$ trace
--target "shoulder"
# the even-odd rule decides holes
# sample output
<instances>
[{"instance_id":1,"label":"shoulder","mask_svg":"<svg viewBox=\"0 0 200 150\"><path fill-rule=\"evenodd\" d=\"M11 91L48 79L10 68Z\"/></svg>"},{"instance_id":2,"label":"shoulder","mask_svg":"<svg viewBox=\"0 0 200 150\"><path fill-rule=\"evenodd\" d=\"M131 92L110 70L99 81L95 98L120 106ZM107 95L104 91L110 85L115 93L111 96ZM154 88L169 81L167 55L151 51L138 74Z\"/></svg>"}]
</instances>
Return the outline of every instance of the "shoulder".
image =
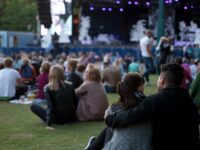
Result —
<instances>
[{"instance_id":1,"label":"shoulder","mask_svg":"<svg viewBox=\"0 0 200 150\"><path fill-rule=\"evenodd\" d=\"M19 72L17 70L13 69L8 69L7 73L8 72L9 72L13 74L14 75L20 76Z\"/></svg>"},{"instance_id":2,"label":"shoulder","mask_svg":"<svg viewBox=\"0 0 200 150\"><path fill-rule=\"evenodd\" d=\"M117 104L114 104L110 105L107 109L107 110L109 114L117 112L124 110L123 107Z\"/></svg>"},{"instance_id":3,"label":"shoulder","mask_svg":"<svg viewBox=\"0 0 200 150\"><path fill-rule=\"evenodd\" d=\"M44 87L44 92L49 92L50 90L50 83L48 84Z\"/></svg>"}]
</instances>

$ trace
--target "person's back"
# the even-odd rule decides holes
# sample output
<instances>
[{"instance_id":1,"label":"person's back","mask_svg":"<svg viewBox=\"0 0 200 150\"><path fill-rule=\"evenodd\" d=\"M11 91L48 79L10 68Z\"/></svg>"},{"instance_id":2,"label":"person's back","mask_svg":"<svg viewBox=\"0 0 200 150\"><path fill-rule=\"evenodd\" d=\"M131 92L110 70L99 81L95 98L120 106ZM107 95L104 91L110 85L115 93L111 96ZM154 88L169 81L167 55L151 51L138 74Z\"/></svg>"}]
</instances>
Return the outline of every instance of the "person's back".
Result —
<instances>
[{"instance_id":1,"label":"person's back","mask_svg":"<svg viewBox=\"0 0 200 150\"><path fill-rule=\"evenodd\" d=\"M85 81L79 88L75 89L76 96L79 96L79 102L77 110L77 116L80 121L98 120L102 120L104 116L104 113L106 109L108 106L108 102L105 90L102 84L101 83L101 77L99 69L95 68L94 67L92 64L89 64L86 69L85 72Z\"/></svg>"},{"instance_id":2,"label":"person's back","mask_svg":"<svg viewBox=\"0 0 200 150\"><path fill-rule=\"evenodd\" d=\"M113 135L110 141L105 145L104 150L152 150L152 127L150 122L143 122L145 123L140 123L133 125L127 126L124 128L118 128L114 129L113 134ZM141 76L137 73L128 73L122 80L118 85L117 90L118 93L120 97L118 102L117 102L113 104L107 109L106 114L111 114L122 111L135 107L141 103L145 97L143 93L144 87L144 80L142 76Z\"/></svg>"},{"instance_id":3,"label":"person's back","mask_svg":"<svg viewBox=\"0 0 200 150\"><path fill-rule=\"evenodd\" d=\"M75 99L75 94L73 89L72 86L65 82L64 84L59 84L59 90L51 90L48 85L47 87L46 85L45 89L45 93L47 101L47 104L49 100L52 104L52 111L55 116L56 122L60 123L64 123L72 121L74 121L75 117L75 105L74 107ZM51 98L47 98L50 96L51 96Z\"/></svg>"},{"instance_id":4,"label":"person's back","mask_svg":"<svg viewBox=\"0 0 200 150\"><path fill-rule=\"evenodd\" d=\"M79 87L83 82L83 80L81 76L76 72L75 71L70 73L67 75L67 81L72 82L72 84L74 88L75 89Z\"/></svg>"},{"instance_id":5,"label":"person's back","mask_svg":"<svg viewBox=\"0 0 200 150\"><path fill-rule=\"evenodd\" d=\"M11 68L5 68L1 70L0 71L0 96L3 97L11 97L15 96L17 81L17 79L21 78L20 77L19 73L15 70Z\"/></svg>"},{"instance_id":6,"label":"person's back","mask_svg":"<svg viewBox=\"0 0 200 150\"><path fill-rule=\"evenodd\" d=\"M106 82L110 85L114 87L116 87L118 83L121 79L121 75L120 71L117 67L111 66L108 67L103 70L103 75L102 77L104 82Z\"/></svg>"},{"instance_id":7,"label":"person's back","mask_svg":"<svg viewBox=\"0 0 200 150\"><path fill-rule=\"evenodd\" d=\"M85 81L78 89L74 90L76 91L76 96L79 96L79 104L77 110L77 116L80 121L97 120L102 120L106 109L108 106L108 102L105 90L102 84L91 81Z\"/></svg>"},{"instance_id":8,"label":"person's back","mask_svg":"<svg viewBox=\"0 0 200 150\"><path fill-rule=\"evenodd\" d=\"M125 128L120 128L114 129L114 132L111 140L105 146L103 149L106 150L134 150L152 150L152 126L150 122L147 122L143 123L139 123L135 125L130 126ZM116 107L111 106L113 107L109 107L110 113L113 113L117 111L123 111L123 109L119 107L114 106Z\"/></svg>"},{"instance_id":9,"label":"person's back","mask_svg":"<svg viewBox=\"0 0 200 150\"><path fill-rule=\"evenodd\" d=\"M152 109L155 113L153 117L152 118L154 127L153 134L153 140L154 150L190 150L188 149L194 150L193 145L194 147L196 141L198 138L198 116L199 118L198 113L196 108L190 96L189 95L187 90L182 89L178 87L168 87L170 88L163 89L160 93L148 98L147 97L147 101L153 98L157 98L154 102L157 106L156 108Z\"/></svg>"}]
</instances>

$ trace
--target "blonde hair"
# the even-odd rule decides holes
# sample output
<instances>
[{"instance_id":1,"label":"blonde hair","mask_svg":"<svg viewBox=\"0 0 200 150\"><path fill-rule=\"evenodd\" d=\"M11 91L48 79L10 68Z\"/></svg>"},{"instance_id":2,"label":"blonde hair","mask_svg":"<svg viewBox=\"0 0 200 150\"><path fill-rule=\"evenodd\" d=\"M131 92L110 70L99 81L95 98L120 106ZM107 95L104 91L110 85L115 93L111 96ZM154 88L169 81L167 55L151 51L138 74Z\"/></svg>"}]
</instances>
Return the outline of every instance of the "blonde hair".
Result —
<instances>
[{"instance_id":1,"label":"blonde hair","mask_svg":"<svg viewBox=\"0 0 200 150\"><path fill-rule=\"evenodd\" d=\"M23 64L27 65L30 64L30 60L26 57L24 57L23 60Z\"/></svg>"},{"instance_id":2,"label":"blonde hair","mask_svg":"<svg viewBox=\"0 0 200 150\"><path fill-rule=\"evenodd\" d=\"M64 76L64 68L62 66L58 65L54 65L50 68L49 77L49 85L51 90L58 90L59 88L59 84L61 84L59 83L64 84L65 77Z\"/></svg>"},{"instance_id":3,"label":"blonde hair","mask_svg":"<svg viewBox=\"0 0 200 150\"><path fill-rule=\"evenodd\" d=\"M99 69L94 67L94 65L90 64L87 65L88 73L88 80L90 81L94 81L100 83L101 82L101 78L100 71Z\"/></svg>"},{"instance_id":4,"label":"blonde hair","mask_svg":"<svg viewBox=\"0 0 200 150\"><path fill-rule=\"evenodd\" d=\"M101 82L101 78L100 71L98 68L93 68L93 69L89 71L88 79L91 81L94 81L100 83Z\"/></svg>"}]
</instances>

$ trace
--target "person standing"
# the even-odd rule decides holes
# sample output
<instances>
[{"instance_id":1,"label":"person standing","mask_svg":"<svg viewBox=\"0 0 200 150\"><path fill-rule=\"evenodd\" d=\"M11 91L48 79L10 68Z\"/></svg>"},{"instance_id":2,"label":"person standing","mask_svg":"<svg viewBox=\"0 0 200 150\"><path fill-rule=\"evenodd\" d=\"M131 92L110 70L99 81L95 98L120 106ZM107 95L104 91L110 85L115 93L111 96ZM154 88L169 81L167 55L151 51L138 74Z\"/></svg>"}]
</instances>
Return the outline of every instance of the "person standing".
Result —
<instances>
[{"instance_id":1,"label":"person standing","mask_svg":"<svg viewBox=\"0 0 200 150\"><path fill-rule=\"evenodd\" d=\"M153 43L153 34L151 30L147 30L145 31L145 35L140 41L140 47L142 55L142 58L144 62L146 70L143 75L143 77L145 77L146 82L149 83L150 83L149 76L151 72L152 74L153 68L153 56L151 51Z\"/></svg>"}]
</instances>

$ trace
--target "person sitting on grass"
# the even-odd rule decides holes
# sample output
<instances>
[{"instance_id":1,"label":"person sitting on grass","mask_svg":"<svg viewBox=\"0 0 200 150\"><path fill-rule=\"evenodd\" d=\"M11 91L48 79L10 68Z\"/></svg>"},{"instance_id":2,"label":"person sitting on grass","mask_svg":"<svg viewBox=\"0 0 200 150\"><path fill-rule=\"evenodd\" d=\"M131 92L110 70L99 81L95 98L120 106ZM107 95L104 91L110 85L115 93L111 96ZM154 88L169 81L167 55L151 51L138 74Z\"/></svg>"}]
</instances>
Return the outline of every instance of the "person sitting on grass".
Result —
<instances>
[{"instance_id":1,"label":"person sitting on grass","mask_svg":"<svg viewBox=\"0 0 200 150\"><path fill-rule=\"evenodd\" d=\"M75 89L79 87L83 82L83 80L81 76L77 73L77 62L78 64L77 60L73 59L70 59L68 62L67 67L66 65L67 69L67 73L68 71L67 77L67 81L72 82L72 84L74 88Z\"/></svg>"},{"instance_id":2,"label":"person sitting on grass","mask_svg":"<svg viewBox=\"0 0 200 150\"><path fill-rule=\"evenodd\" d=\"M36 103L41 104L45 103L45 99L44 88L48 83L49 81L48 77L50 68L51 66L49 62L43 62L40 68L40 74L36 79L37 83L36 81L36 84L38 88L37 96L35 97L38 99L32 102Z\"/></svg>"},{"instance_id":3,"label":"person sitting on grass","mask_svg":"<svg viewBox=\"0 0 200 150\"><path fill-rule=\"evenodd\" d=\"M131 149L138 150L151 150L152 146L151 139L152 128L150 122L146 122L144 123L140 123L136 125L127 127L125 128L114 129L114 131L113 132L111 128L105 128L97 138L90 138L88 146L86 146L85 150L99 150L103 148L105 150L133 150ZM144 89L144 82L145 82L142 76L137 73L128 73L122 80L122 81L118 83L117 90L118 95L119 93L119 101L111 105L106 111L106 113L110 114L121 111L127 110L136 106L140 103L142 102L145 97L144 93L143 95Z\"/></svg>"},{"instance_id":4,"label":"person sitting on grass","mask_svg":"<svg viewBox=\"0 0 200 150\"><path fill-rule=\"evenodd\" d=\"M81 86L79 88L75 89L76 96L80 97L79 98L79 102L77 110L77 116L79 121L86 121L103 120L104 115L105 111L108 106L108 102L105 90L102 84L101 83L101 77L99 69L95 68L94 67L92 64L88 64L84 74L84 78L85 80Z\"/></svg>"},{"instance_id":5,"label":"person sitting on grass","mask_svg":"<svg viewBox=\"0 0 200 150\"><path fill-rule=\"evenodd\" d=\"M75 116L75 103L74 105L75 99L75 93L73 87L68 83L64 81L64 71L63 67L58 65L55 65L51 67L49 74L49 81L48 85L46 85L44 90L45 94L45 98L47 103L47 109L45 109L40 106L36 104L32 104L31 107L31 111L37 115L39 117L45 122L47 126L46 129L53 130L52 124L64 124L69 123L75 121L76 117Z\"/></svg>"},{"instance_id":6,"label":"person sitting on grass","mask_svg":"<svg viewBox=\"0 0 200 150\"><path fill-rule=\"evenodd\" d=\"M184 70L180 65L176 64L168 64L161 67L161 73L157 81L157 87L158 93L148 97L142 102L137 106L124 111L120 111L110 114L106 114L105 117L106 124L110 127L118 129L129 126L136 125L143 122L151 121L153 129L152 138L153 150L199 150L200 148L198 145L199 130L200 118L197 108L189 94L188 90L180 87L181 84L184 78Z\"/></svg>"},{"instance_id":7,"label":"person sitting on grass","mask_svg":"<svg viewBox=\"0 0 200 150\"><path fill-rule=\"evenodd\" d=\"M29 59L27 58L23 58L23 63L19 71L21 75L23 83L27 85L34 85L36 80L36 74L35 69L31 64Z\"/></svg>"},{"instance_id":8,"label":"person sitting on grass","mask_svg":"<svg viewBox=\"0 0 200 150\"><path fill-rule=\"evenodd\" d=\"M8 100L17 99L27 91L27 87L23 86L22 87L22 82L20 74L14 69L13 68L13 62L12 58L8 57L6 58L5 58L3 63L5 68L0 70L0 100Z\"/></svg>"}]
</instances>

